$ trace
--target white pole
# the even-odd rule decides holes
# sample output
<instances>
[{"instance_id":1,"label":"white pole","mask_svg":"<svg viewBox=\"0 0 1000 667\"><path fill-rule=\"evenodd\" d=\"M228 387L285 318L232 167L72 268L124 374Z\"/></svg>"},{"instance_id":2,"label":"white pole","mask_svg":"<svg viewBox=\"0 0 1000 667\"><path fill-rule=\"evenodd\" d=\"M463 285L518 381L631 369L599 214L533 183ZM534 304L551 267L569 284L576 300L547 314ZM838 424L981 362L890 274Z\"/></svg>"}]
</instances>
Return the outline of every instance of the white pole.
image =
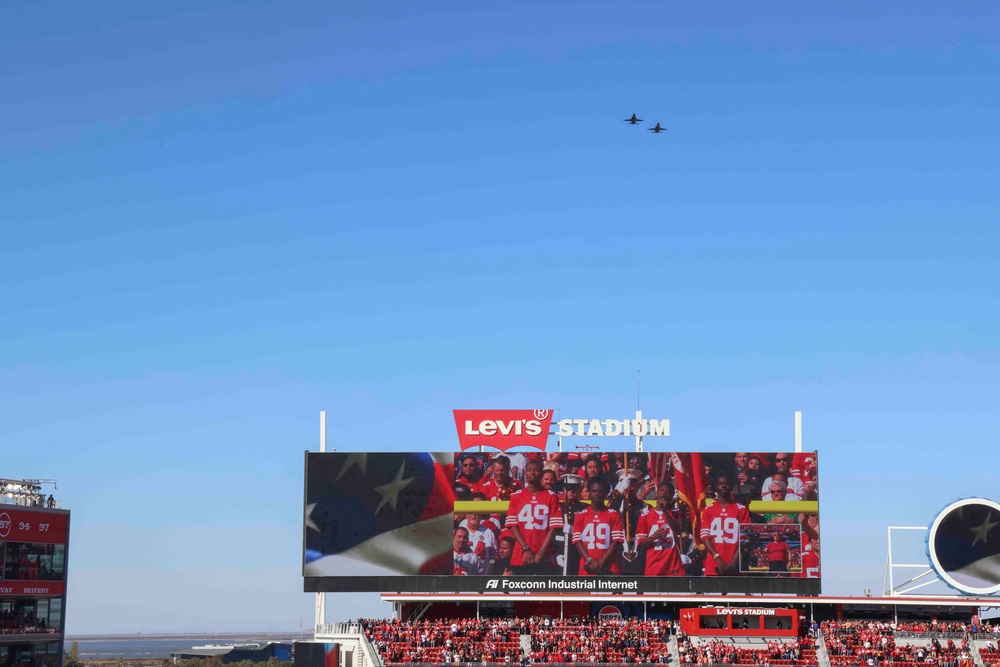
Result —
<instances>
[{"instance_id":1,"label":"white pole","mask_svg":"<svg viewBox=\"0 0 1000 667\"><path fill-rule=\"evenodd\" d=\"M320 452L326 452L326 412L321 410L320 415Z\"/></svg>"},{"instance_id":2,"label":"white pole","mask_svg":"<svg viewBox=\"0 0 1000 667\"><path fill-rule=\"evenodd\" d=\"M795 411L795 453L802 453L802 411Z\"/></svg>"},{"instance_id":3,"label":"white pole","mask_svg":"<svg viewBox=\"0 0 1000 667\"><path fill-rule=\"evenodd\" d=\"M635 437L636 439L636 452L642 453L643 449L643 443L642 436L637 434ZM641 422L642 418L642 414L641 410L636 409L636 423Z\"/></svg>"},{"instance_id":4,"label":"white pole","mask_svg":"<svg viewBox=\"0 0 1000 667\"><path fill-rule=\"evenodd\" d=\"M326 607L325 602L325 593L317 593L316 598L314 638L316 634L316 628L321 625L325 625L326 621L325 611ZM320 411L320 452L326 452L326 411Z\"/></svg>"}]
</instances>

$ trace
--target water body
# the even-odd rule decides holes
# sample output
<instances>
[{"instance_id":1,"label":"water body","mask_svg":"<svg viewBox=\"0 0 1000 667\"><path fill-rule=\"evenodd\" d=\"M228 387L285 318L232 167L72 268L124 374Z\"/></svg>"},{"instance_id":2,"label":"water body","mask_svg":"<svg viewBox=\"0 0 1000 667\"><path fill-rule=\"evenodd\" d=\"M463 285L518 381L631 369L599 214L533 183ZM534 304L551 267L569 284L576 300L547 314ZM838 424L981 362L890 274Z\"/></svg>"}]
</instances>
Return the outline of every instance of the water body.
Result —
<instances>
[{"instance_id":1,"label":"water body","mask_svg":"<svg viewBox=\"0 0 1000 667\"><path fill-rule=\"evenodd\" d=\"M240 644L264 642L284 642L301 641L304 637L291 633L278 635L264 633L260 634L146 636L139 635L84 637L67 637L64 650L67 655L74 641L78 643L79 658L83 660L106 659L150 659L169 658L171 653L182 652L197 646L203 646L209 644Z\"/></svg>"}]
</instances>

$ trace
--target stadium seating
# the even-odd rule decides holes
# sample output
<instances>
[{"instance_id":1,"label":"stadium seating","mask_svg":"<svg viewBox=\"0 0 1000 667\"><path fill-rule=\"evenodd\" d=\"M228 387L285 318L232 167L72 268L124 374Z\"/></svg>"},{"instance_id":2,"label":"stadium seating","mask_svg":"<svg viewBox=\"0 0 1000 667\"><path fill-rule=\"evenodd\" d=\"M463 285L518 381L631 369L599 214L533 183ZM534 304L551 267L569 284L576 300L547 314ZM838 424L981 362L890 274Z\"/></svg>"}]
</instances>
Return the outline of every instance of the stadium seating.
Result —
<instances>
[{"instance_id":1,"label":"stadium seating","mask_svg":"<svg viewBox=\"0 0 1000 667\"><path fill-rule=\"evenodd\" d=\"M813 639L804 635L796 640L784 641L769 641L758 639L754 641L713 638L698 639L679 636L679 649L681 664L718 665L763 665L797 667L813 666L818 664Z\"/></svg>"},{"instance_id":2,"label":"stadium seating","mask_svg":"<svg viewBox=\"0 0 1000 667\"><path fill-rule=\"evenodd\" d=\"M671 662L670 639L677 627L671 621L610 618L556 619L544 617L525 619L460 619L406 622L389 619L361 620L366 636L388 667L419 663L515 665L527 661L554 666L565 664L635 665ZM832 667L975 667L969 638L979 638L975 643L986 667L1000 667L1000 655L995 641L990 642L992 629L952 623L894 623L882 621L824 621L819 627ZM810 667L818 665L816 640L809 634L790 640L755 638L689 637L677 632L677 650L681 664L749 666L790 667Z\"/></svg>"},{"instance_id":3,"label":"stadium seating","mask_svg":"<svg viewBox=\"0 0 1000 667\"><path fill-rule=\"evenodd\" d=\"M464 662L516 664L521 660L520 629L512 621L503 619L455 619L448 621L422 621L406 623L390 619L362 619L361 622L367 638L380 654L383 662L387 665L418 663L447 663Z\"/></svg>"},{"instance_id":4,"label":"stadium seating","mask_svg":"<svg viewBox=\"0 0 1000 667\"><path fill-rule=\"evenodd\" d=\"M1000 649L998 649L998 642L995 638L976 642L978 645L978 652L984 664L988 667L1000 667Z\"/></svg>"},{"instance_id":5,"label":"stadium seating","mask_svg":"<svg viewBox=\"0 0 1000 667\"><path fill-rule=\"evenodd\" d=\"M531 618L529 622L531 641L530 661L541 663L591 663L612 664L665 663L669 661L668 640L672 623L658 620L620 619L549 619Z\"/></svg>"},{"instance_id":6,"label":"stadium seating","mask_svg":"<svg viewBox=\"0 0 1000 667\"><path fill-rule=\"evenodd\" d=\"M670 639L677 626L670 621L611 618L558 619L534 617L529 619L460 619L404 623L390 619L361 620L365 634L386 665L392 667L415 663L464 663L515 664L526 661L554 666L564 664L594 664L611 665L662 664L671 662ZM678 634L682 664L765 665L772 667L810 667L817 664L814 640L807 635L790 641L735 639L693 639ZM522 650L522 634L526 643Z\"/></svg>"},{"instance_id":7,"label":"stadium seating","mask_svg":"<svg viewBox=\"0 0 1000 667\"><path fill-rule=\"evenodd\" d=\"M825 621L820 626L832 667L878 666L889 665L896 667L926 667L933 664L942 667L972 667L973 661L960 624L934 624L912 623L899 624L881 621ZM954 638L943 635L954 633Z\"/></svg>"}]
</instances>

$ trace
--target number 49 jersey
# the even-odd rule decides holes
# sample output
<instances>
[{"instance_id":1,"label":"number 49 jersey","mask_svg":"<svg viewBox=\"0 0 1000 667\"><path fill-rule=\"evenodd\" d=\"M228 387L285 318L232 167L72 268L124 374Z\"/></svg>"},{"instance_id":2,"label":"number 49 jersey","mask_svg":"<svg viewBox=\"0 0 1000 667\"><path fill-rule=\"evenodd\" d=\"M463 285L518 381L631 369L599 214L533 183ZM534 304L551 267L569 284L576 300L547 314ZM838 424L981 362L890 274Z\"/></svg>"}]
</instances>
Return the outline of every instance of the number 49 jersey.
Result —
<instances>
[{"instance_id":1,"label":"number 49 jersey","mask_svg":"<svg viewBox=\"0 0 1000 667\"><path fill-rule=\"evenodd\" d=\"M625 538L623 526L619 512L609 508L596 512L593 507L589 507L575 515L573 530L573 543L582 542L588 555L595 559L600 559L611 546L615 542L623 543ZM612 574L621 574L620 564L617 558L607 567ZM578 574L583 575L590 575L585 568L586 562L581 558Z\"/></svg>"},{"instance_id":2,"label":"number 49 jersey","mask_svg":"<svg viewBox=\"0 0 1000 667\"><path fill-rule=\"evenodd\" d=\"M717 502L703 509L701 517L700 538L702 542L711 541L720 557L727 562L732 560L737 553L739 545L739 524L751 523L750 513L746 506L738 503L730 503L726 505ZM717 575L719 564L711 554L706 552L704 571L705 576Z\"/></svg>"},{"instance_id":3,"label":"number 49 jersey","mask_svg":"<svg viewBox=\"0 0 1000 667\"><path fill-rule=\"evenodd\" d=\"M656 543L646 551L646 559L645 572L646 576L683 576L685 572L678 551L675 535L663 512L655 508L651 508L639 517L636 532L636 538L637 542L651 535L656 535Z\"/></svg>"},{"instance_id":4,"label":"number 49 jersey","mask_svg":"<svg viewBox=\"0 0 1000 667\"><path fill-rule=\"evenodd\" d=\"M511 495L505 526L508 528L517 524L529 548L538 553L544 543L550 528L562 528L563 520L558 497L551 491L545 489L535 494L524 488ZM520 543L516 542L510 560L512 566L524 565L524 553ZM540 554L547 559L550 554Z\"/></svg>"}]
</instances>

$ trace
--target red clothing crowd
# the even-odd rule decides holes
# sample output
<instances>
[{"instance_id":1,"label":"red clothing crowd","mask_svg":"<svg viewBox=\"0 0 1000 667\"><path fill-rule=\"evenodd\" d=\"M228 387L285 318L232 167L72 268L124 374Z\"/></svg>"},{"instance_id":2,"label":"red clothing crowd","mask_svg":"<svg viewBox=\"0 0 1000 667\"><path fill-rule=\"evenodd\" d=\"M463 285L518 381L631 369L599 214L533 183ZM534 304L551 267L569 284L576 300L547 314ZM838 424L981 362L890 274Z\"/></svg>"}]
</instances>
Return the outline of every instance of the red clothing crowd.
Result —
<instances>
[{"instance_id":1,"label":"red clothing crowd","mask_svg":"<svg viewBox=\"0 0 1000 667\"><path fill-rule=\"evenodd\" d=\"M694 664L709 665L716 664L739 665L816 665L815 646L811 637L802 637L796 640L786 641L769 641L765 648L754 648L747 646L741 646L715 640L695 644L687 637L679 638L678 647L681 664Z\"/></svg>"},{"instance_id":2,"label":"red clothing crowd","mask_svg":"<svg viewBox=\"0 0 1000 667\"><path fill-rule=\"evenodd\" d=\"M669 653L666 643L673 625L671 621L627 619L584 619L576 620L531 618L529 622L531 641L531 662L552 663L663 663L669 662Z\"/></svg>"},{"instance_id":3,"label":"red clothing crowd","mask_svg":"<svg viewBox=\"0 0 1000 667\"><path fill-rule=\"evenodd\" d=\"M457 619L406 623L391 619L361 619L360 622L368 639L381 655L385 664L483 662L515 664L520 660L520 623L507 619Z\"/></svg>"},{"instance_id":4,"label":"red clothing crowd","mask_svg":"<svg viewBox=\"0 0 1000 667\"><path fill-rule=\"evenodd\" d=\"M916 667L931 664L947 667L972 667L973 662L969 653L967 641L963 638L958 646L950 638L943 645L936 637L926 644L897 644L895 634L901 625L907 625L905 632L918 632L931 631L911 629L923 624L900 624L869 621L825 621L820 625L833 667L876 666Z\"/></svg>"}]
</instances>

